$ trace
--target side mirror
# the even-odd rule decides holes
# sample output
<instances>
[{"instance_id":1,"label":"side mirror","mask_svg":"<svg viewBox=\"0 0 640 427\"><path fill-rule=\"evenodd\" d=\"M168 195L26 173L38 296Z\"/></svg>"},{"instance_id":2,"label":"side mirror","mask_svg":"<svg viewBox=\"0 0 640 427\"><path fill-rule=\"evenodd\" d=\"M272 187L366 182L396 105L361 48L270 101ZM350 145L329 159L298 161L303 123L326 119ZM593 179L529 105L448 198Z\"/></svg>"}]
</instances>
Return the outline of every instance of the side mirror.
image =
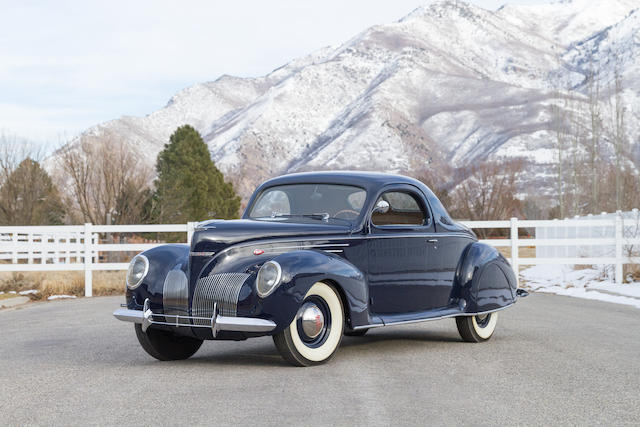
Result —
<instances>
[{"instance_id":1,"label":"side mirror","mask_svg":"<svg viewBox=\"0 0 640 427\"><path fill-rule=\"evenodd\" d=\"M390 207L389 203L387 201L383 200L379 200L373 210L373 213L380 213L384 214L388 212Z\"/></svg>"}]
</instances>

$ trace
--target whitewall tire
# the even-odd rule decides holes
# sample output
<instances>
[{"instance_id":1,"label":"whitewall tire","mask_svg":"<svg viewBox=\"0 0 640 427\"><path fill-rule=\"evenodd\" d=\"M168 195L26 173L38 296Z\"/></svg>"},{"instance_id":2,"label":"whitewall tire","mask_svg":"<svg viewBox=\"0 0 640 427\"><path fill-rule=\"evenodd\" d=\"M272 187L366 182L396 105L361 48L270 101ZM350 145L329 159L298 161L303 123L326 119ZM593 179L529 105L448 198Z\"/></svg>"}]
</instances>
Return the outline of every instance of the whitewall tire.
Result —
<instances>
[{"instance_id":1,"label":"whitewall tire","mask_svg":"<svg viewBox=\"0 0 640 427\"><path fill-rule=\"evenodd\" d=\"M457 327L460 334L464 341L471 342L481 342L490 339L494 332L497 324L498 314L496 311L485 315L473 316L457 317L456 320Z\"/></svg>"},{"instance_id":2,"label":"whitewall tire","mask_svg":"<svg viewBox=\"0 0 640 427\"><path fill-rule=\"evenodd\" d=\"M323 363L330 359L335 353L340 344L343 335L344 325L344 312L342 302L338 293L334 287L322 282L317 282L309 289L299 310L293 320L287 328L273 337L275 345L284 359L297 366L308 366Z\"/></svg>"}]
</instances>

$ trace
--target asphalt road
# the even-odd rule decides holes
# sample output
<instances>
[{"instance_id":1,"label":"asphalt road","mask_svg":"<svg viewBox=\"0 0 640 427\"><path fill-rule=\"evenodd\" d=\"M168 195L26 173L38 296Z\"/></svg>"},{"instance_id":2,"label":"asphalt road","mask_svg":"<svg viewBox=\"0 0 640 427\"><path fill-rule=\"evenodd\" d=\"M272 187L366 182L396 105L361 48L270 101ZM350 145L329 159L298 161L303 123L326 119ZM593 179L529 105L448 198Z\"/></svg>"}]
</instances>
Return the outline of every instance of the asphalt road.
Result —
<instances>
[{"instance_id":1,"label":"asphalt road","mask_svg":"<svg viewBox=\"0 0 640 427\"><path fill-rule=\"evenodd\" d=\"M139 348L132 325L117 321L110 315L123 299L119 296L31 304L23 308L0 311L0 425L96 425L162 425L193 424L224 425L365 425L465 424L470 425L518 424L536 425L561 424L640 424L640 310L626 306L550 295L533 295L501 313L495 335L487 344L463 344L451 319L408 326L381 328L361 338L345 337L336 357L326 365L309 368L290 367L280 358L270 337L237 342L206 342L193 358L182 362L157 362Z\"/></svg>"}]
</instances>

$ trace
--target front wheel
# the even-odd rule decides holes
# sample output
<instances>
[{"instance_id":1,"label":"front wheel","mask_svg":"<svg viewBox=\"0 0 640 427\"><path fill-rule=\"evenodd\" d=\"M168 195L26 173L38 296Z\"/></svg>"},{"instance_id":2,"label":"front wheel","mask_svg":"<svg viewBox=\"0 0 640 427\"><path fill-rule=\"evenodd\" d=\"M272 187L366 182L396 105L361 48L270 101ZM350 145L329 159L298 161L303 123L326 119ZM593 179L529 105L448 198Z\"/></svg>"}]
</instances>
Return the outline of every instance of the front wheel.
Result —
<instances>
[{"instance_id":1,"label":"front wheel","mask_svg":"<svg viewBox=\"0 0 640 427\"><path fill-rule=\"evenodd\" d=\"M493 334L497 323L498 313L495 312L482 315L460 317L456 317L456 323L459 332L464 341L471 342L480 342L488 340Z\"/></svg>"},{"instance_id":2,"label":"front wheel","mask_svg":"<svg viewBox=\"0 0 640 427\"><path fill-rule=\"evenodd\" d=\"M162 361L177 360L183 360L188 358L195 354L202 344L204 340L174 334L168 331L150 328L144 333L140 324L135 324L135 331L139 342L143 348L148 354L157 359Z\"/></svg>"},{"instance_id":3,"label":"front wheel","mask_svg":"<svg viewBox=\"0 0 640 427\"><path fill-rule=\"evenodd\" d=\"M317 282L308 291L299 310L290 325L283 331L273 336L274 342L278 350L285 360L296 366L309 366L319 364L327 361L334 355L341 341L344 327L344 318L342 302L336 290L331 286L322 282Z\"/></svg>"}]
</instances>

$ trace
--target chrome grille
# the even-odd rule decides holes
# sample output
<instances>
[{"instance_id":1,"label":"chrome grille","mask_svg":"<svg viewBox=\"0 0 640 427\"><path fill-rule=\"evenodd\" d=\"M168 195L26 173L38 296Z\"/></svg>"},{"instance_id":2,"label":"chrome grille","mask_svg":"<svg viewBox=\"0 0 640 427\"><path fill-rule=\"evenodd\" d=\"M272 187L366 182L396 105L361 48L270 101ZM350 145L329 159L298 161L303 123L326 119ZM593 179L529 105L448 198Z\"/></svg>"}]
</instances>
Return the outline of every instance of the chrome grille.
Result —
<instances>
[{"instance_id":1,"label":"chrome grille","mask_svg":"<svg viewBox=\"0 0 640 427\"><path fill-rule=\"evenodd\" d=\"M192 315L196 317L212 317L214 313L214 304L217 304L218 313L223 316L236 316L237 305L241 288L244 283L250 275L243 273L222 273L220 274L213 274L199 279L194 292L192 306ZM197 320L193 323L199 324L203 324L207 321Z\"/></svg>"},{"instance_id":2,"label":"chrome grille","mask_svg":"<svg viewBox=\"0 0 640 427\"><path fill-rule=\"evenodd\" d=\"M188 316L188 278L182 270L171 270L166 276L163 287L163 310L165 314L171 315ZM189 322L181 318L180 323L187 323Z\"/></svg>"}]
</instances>

